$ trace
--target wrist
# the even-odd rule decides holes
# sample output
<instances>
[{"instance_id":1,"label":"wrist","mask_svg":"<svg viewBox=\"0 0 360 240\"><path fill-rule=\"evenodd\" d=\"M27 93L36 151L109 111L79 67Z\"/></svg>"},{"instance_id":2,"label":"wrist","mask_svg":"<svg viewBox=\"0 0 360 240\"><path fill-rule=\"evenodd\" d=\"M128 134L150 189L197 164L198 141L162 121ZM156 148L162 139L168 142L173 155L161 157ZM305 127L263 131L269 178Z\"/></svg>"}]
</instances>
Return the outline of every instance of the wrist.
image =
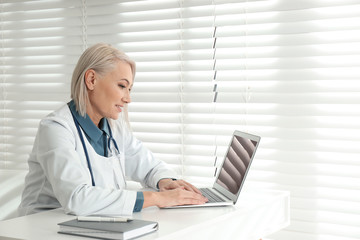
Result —
<instances>
[{"instance_id":1,"label":"wrist","mask_svg":"<svg viewBox=\"0 0 360 240\"><path fill-rule=\"evenodd\" d=\"M170 178L164 178L159 180L157 185L158 189L160 189L164 186L168 185L169 184L173 181L175 181L178 179Z\"/></svg>"},{"instance_id":2,"label":"wrist","mask_svg":"<svg viewBox=\"0 0 360 240\"><path fill-rule=\"evenodd\" d=\"M152 206L158 206L158 196L157 192L146 191L144 192L143 193L144 197L143 208L149 207Z\"/></svg>"}]
</instances>

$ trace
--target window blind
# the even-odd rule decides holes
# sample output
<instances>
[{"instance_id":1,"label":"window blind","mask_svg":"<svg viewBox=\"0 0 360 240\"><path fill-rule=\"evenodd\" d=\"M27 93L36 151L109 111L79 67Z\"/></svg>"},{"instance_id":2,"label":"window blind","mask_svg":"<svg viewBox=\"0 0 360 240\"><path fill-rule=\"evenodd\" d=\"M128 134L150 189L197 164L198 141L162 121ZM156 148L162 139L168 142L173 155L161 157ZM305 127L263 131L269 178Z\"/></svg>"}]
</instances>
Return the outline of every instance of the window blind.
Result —
<instances>
[{"instance_id":1,"label":"window blind","mask_svg":"<svg viewBox=\"0 0 360 240\"><path fill-rule=\"evenodd\" d=\"M1 87L1 96L0 101L1 111L1 141L0 159L1 168L10 169L24 169L28 167L26 161L31 149L40 119L58 107L64 102L69 100L69 93L72 70L82 49L82 39L81 4L69 1L1 1L1 8Z\"/></svg>"},{"instance_id":2,"label":"window blind","mask_svg":"<svg viewBox=\"0 0 360 240\"><path fill-rule=\"evenodd\" d=\"M159 158L165 161L184 178L199 185L207 185L212 182L216 167L220 165L232 132L236 129L260 135L262 140L243 191L260 188L286 190L291 192L291 226L270 237L274 239L354 240L360 238L360 194L359 112L360 4L360 0L260 0L256 1L208 0L97 1L93 0L71 1L8 1L2 0L0 12L1 26L0 169L27 169L26 160L32 146L39 120L69 99L71 75L74 65L84 48L98 42L107 42L123 50L137 62L137 72L129 112L133 132Z\"/></svg>"}]
</instances>

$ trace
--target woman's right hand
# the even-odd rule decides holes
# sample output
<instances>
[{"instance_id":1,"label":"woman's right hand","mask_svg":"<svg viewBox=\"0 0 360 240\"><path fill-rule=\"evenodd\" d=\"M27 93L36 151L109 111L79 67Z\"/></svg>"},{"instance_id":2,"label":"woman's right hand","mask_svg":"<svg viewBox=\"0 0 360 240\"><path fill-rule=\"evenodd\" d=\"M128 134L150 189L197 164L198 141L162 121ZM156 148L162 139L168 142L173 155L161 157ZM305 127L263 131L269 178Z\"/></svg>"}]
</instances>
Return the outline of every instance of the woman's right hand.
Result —
<instances>
[{"instance_id":1,"label":"woman's right hand","mask_svg":"<svg viewBox=\"0 0 360 240\"><path fill-rule=\"evenodd\" d=\"M190 205L203 204L205 203L209 200L203 196L202 195L195 192L186 190L182 188L176 188L178 189L167 190L169 191L155 192L143 192L144 196L144 201L143 208L145 208L151 206L164 207L168 207L180 205Z\"/></svg>"}]
</instances>

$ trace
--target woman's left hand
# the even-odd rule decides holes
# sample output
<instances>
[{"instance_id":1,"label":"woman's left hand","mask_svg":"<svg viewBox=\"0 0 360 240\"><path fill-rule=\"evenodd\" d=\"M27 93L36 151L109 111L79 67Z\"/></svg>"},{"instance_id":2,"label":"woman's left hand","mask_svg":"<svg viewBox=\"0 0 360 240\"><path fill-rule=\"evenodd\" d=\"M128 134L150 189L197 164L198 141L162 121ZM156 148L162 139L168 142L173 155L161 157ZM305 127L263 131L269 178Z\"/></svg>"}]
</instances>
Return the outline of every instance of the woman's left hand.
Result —
<instances>
[{"instance_id":1,"label":"woman's left hand","mask_svg":"<svg viewBox=\"0 0 360 240\"><path fill-rule=\"evenodd\" d=\"M178 180L174 180L166 178L167 179L161 179L158 184L160 192L161 191L165 191L179 188L193 192L200 194L202 193L196 188L196 187L189 183L185 181L180 179Z\"/></svg>"}]
</instances>

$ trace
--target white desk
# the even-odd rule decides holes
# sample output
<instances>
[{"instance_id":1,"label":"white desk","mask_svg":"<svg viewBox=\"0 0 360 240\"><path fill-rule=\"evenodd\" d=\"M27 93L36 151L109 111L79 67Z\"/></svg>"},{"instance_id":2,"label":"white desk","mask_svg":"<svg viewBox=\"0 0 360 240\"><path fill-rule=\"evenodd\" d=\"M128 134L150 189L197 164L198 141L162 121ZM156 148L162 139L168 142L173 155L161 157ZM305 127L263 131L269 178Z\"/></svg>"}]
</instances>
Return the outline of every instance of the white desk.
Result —
<instances>
[{"instance_id":1,"label":"white desk","mask_svg":"<svg viewBox=\"0 0 360 240\"><path fill-rule=\"evenodd\" d=\"M148 208L132 216L135 218L156 221L159 223L159 230L154 233L141 237L141 240L159 239L163 240L198 239L226 239L257 240L273 233L289 225L289 202L290 200L289 193L278 191L266 191L262 192L254 193L245 192L241 195L238 202L235 206L221 207L195 208L169 209L159 209L155 207ZM58 209L36 214L12 219L0 222L0 240L4 237L8 237L31 240L68 239L93 239L89 238L58 234L58 228L57 223L75 218L74 216L64 214L62 209Z\"/></svg>"}]
</instances>

